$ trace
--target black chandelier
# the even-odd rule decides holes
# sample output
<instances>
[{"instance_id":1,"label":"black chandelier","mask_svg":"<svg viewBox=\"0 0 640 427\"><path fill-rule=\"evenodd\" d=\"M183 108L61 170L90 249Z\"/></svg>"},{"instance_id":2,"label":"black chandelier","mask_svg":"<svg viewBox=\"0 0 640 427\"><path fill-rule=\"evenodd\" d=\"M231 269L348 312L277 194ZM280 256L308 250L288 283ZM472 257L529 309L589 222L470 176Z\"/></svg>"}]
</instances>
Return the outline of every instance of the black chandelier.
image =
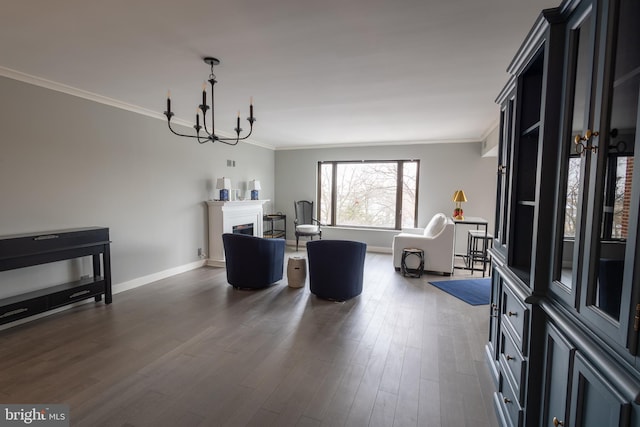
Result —
<instances>
[{"instance_id":1,"label":"black chandelier","mask_svg":"<svg viewBox=\"0 0 640 427\"><path fill-rule=\"evenodd\" d=\"M182 134L174 130L171 125L171 119L174 114L171 110L171 105L170 92L167 97L167 110L163 113L167 118L168 127L172 133L178 136L190 138L194 138L201 144L211 141L213 144L217 141L230 145L236 145L239 141L247 139L252 133L253 124L256 120L253 114L253 99L250 100L250 113L247 120L250 124L249 133L240 138L240 134L243 130L240 126L240 114L238 111L237 124L235 130L236 134L236 138L223 138L216 135L215 130L214 95L214 86L217 82L216 77L213 71L213 67L220 64L219 59L212 57L205 57L204 62L209 65L211 69L208 81L211 86L211 107L207 104L207 100L206 83L203 84L202 97L202 104L198 106L196 113L196 122L193 128L197 131L195 135ZM211 129L209 129L207 124L206 113L209 108L211 108ZM200 113L202 113L202 127L200 124Z\"/></svg>"}]
</instances>

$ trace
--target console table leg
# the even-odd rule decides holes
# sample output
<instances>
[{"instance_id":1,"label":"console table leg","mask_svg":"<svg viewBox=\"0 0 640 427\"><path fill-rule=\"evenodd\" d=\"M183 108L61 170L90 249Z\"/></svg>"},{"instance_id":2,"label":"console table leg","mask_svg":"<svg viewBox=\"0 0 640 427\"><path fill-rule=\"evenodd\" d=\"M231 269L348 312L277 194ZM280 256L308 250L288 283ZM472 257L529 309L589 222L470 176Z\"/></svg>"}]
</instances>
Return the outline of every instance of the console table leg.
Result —
<instances>
[{"instance_id":1,"label":"console table leg","mask_svg":"<svg viewBox=\"0 0 640 427\"><path fill-rule=\"evenodd\" d=\"M103 256L104 277L105 283L105 304L112 304L112 288L111 277L110 254L110 248L109 244L106 244Z\"/></svg>"}]
</instances>

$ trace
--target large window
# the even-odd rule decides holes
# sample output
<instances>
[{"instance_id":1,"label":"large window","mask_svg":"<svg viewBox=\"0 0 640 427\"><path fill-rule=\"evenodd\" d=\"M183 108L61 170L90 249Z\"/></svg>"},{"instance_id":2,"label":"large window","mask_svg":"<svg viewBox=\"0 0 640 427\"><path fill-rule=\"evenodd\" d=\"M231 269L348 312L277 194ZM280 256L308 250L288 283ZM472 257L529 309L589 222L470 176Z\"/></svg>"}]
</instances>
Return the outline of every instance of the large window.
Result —
<instances>
[{"instance_id":1,"label":"large window","mask_svg":"<svg viewBox=\"0 0 640 427\"><path fill-rule=\"evenodd\" d=\"M319 214L321 223L328 225L396 229L404 227L416 227L419 161L415 160L396 160L392 161L337 161L319 162L318 171Z\"/></svg>"}]
</instances>

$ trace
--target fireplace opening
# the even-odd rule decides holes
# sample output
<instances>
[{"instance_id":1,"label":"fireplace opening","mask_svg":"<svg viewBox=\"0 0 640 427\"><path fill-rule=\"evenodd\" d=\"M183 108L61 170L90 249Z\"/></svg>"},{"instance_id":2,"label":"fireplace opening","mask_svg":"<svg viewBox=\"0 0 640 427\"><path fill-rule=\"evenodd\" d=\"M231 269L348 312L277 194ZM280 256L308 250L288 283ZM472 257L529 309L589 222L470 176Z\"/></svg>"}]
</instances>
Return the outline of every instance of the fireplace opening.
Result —
<instances>
[{"instance_id":1,"label":"fireplace opening","mask_svg":"<svg viewBox=\"0 0 640 427\"><path fill-rule=\"evenodd\" d=\"M244 224L236 225L232 227L232 233L235 234L243 234L253 236L254 234L254 227L252 223L247 223L249 224Z\"/></svg>"}]
</instances>

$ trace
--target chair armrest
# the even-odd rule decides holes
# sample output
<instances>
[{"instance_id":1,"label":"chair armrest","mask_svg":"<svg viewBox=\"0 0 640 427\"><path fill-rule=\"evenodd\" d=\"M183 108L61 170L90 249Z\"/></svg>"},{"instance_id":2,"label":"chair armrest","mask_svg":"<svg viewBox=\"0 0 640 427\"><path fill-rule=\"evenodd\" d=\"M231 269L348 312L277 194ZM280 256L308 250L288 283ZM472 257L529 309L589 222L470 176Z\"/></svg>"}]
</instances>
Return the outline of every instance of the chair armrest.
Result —
<instances>
[{"instance_id":1,"label":"chair armrest","mask_svg":"<svg viewBox=\"0 0 640 427\"><path fill-rule=\"evenodd\" d=\"M437 246L441 247L443 243L440 239L429 237L422 235L401 233L401 234L395 236L393 241L397 244L402 244L404 248L414 247L417 248L424 248L433 246Z\"/></svg>"},{"instance_id":2,"label":"chair armrest","mask_svg":"<svg viewBox=\"0 0 640 427\"><path fill-rule=\"evenodd\" d=\"M454 226L452 224L446 226L441 233L434 237L428 237L423 235L407 233L401 233L395 236L392 243L393 263L396 268L400 267L403 248L415 248L425 250L425 270L442 271L440 272L451 273L453 269L454 249Z\"/></svg>"},{"instance_id":3,"label":"chair armrest","mask_svg":"<svg viewBox=\"0 0 640 427\"><path fill-rule=\"evenodd\" d=\"M424 228L402 228L401 233L402 234L420 235L424 235Z\"/></svg>"}]
</instances>

